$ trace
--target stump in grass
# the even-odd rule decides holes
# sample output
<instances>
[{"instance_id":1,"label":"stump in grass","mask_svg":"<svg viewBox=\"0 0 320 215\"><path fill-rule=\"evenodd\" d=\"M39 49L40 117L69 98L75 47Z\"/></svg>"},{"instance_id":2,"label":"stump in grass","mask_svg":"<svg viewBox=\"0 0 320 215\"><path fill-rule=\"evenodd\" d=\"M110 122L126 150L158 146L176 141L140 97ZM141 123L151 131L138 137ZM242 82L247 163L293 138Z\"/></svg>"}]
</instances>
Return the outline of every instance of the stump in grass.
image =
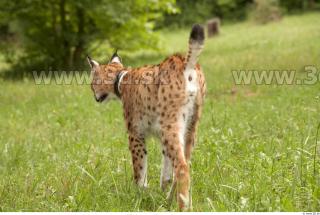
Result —
<instances>
[{"instance_id":1,"label":"stump in grass","mask_svg":"<svg viewBox=\"0 0 320 215\"><path fill-rule=\"evenodd\" d=\"M207 27L208 37L211 37L219 34L220 26L220 19L218 18L214 18L208 21L207 22Z\"/></svg>"}]
</instances>

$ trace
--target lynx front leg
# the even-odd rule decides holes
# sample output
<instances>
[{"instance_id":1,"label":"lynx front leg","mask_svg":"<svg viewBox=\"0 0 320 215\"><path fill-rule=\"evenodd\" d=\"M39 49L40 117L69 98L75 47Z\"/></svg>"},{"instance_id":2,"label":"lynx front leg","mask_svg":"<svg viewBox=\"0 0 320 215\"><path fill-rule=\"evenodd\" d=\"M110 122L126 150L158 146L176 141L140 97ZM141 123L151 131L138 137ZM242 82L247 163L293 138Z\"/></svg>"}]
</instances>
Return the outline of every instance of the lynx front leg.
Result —
<instances>
[{"instance_id":1,"label":"lynx front leg","mask_svg":"<svg viewBox=\"0 0 320 215\"><path fill-rule=\"evenodd\" d=\"M147 187L147 152L145 144L144 138L139 135L129 135L129 148L131 152L132 157L132 161L134 173L134 179L138 186L143 187Z\"/></svg>"}]
</instances>

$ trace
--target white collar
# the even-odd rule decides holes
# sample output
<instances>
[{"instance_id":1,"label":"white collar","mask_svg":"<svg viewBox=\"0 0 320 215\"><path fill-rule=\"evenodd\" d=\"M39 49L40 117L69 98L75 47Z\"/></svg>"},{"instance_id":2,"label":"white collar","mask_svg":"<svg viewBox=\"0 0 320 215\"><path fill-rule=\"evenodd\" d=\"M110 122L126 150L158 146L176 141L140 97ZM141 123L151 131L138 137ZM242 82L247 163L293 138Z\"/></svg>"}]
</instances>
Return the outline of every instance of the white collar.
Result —
<instances>
[{"instance_id":1,"label":"white collar","mask_svg":"<svg viewBox=\"0 0 320 215\"><path fill-rule=\"evenodd\" d=\"M121 82L124 77L128 72L129 71L121 71L119 75L119 79L117 80L119 80L117 84L117 89L119 93L120 94L121 94L120 87Z\"/></svg>"}]
</instances>

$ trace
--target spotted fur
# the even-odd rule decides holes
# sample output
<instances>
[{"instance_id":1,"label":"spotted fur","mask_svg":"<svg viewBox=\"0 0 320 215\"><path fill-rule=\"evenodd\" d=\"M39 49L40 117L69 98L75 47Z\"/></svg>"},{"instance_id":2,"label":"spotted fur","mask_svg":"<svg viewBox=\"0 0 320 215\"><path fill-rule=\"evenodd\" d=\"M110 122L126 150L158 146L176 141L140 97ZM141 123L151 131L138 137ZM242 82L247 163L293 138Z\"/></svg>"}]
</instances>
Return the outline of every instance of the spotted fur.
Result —
<instances>
[{"instance_id":1,"label":"spotted fur","mask_svg":"<svg viewBox=\"0 0 320 215\"><path fill-rule=\"evenodd\" d=\"M146 138L151 134L156 135L160 139L163 157L160 184L162 189L165 190L167 185L171 182L171 176L174 175L173 182L173 190L177 186L177 198L180 210L184 210L191 207L191 198L189 198L190 180L189 162L191 157L191 152L195 143L196 131L200 116L206 89L205 80L203 73L200 66L197 62L204 43L204 33L203 28L199 25L194 25L191 32L189 42L189 51L186 57L179 54L175 54L167 58L161 63L157 65L147 66L136 68L127 68L122 65L120 57L115 53L109 63L105 65L100 65L89 57L88 60L91 66L92 70L93 81L91 86L96 100L101 102L116 94L121 101L123 106L123 112L128 134L129 149L132 156L133 169L135 182L140 186L147 186L147 148L145 142Z\"/></svg>"}]
</instances>

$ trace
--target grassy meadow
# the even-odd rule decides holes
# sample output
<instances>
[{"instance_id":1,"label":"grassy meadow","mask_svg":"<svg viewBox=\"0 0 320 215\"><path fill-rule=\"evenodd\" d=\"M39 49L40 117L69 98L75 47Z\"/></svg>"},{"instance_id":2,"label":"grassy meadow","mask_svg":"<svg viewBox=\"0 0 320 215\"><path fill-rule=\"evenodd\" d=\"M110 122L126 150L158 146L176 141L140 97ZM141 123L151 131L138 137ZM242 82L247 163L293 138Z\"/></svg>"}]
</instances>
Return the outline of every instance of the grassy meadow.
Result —
<instances>
[{"instance_id":1,"label":"grassy meadow","mask_svg":"<svg viewBox=\"0 0 320 215\"><path fill-rule=\"evenodd\" d=\"M320 144L316 145L317 129L320 119L320 79L313 85L235 85L231 71L237 69L278 70L297 70L298 77L304 77L303 66L314 65L320 70L320 13L309 14L285 17L282 21L261 26L248 22L223 26L219 36L207 40L200 61L206 76L208 90L198 133L197 143L192 156L192 194L194 211L320 211ZM160 146L156 139L148 139L148 189L140 190L133 184L131 162L120 102L113 101L105 105L97 104L88 85L35 85L32 79L16 81L0 79L0 211L167 211L166 194L161 191L159 184L161 163ZM167 30L160 32L164 49L158 56L139 55L129 64L135 66L159 62L168 55L178 51L186 52L189 29L182 30ZM177 206L175 201L169 210L176 210Z\"/></svg>"}]
</instances>

